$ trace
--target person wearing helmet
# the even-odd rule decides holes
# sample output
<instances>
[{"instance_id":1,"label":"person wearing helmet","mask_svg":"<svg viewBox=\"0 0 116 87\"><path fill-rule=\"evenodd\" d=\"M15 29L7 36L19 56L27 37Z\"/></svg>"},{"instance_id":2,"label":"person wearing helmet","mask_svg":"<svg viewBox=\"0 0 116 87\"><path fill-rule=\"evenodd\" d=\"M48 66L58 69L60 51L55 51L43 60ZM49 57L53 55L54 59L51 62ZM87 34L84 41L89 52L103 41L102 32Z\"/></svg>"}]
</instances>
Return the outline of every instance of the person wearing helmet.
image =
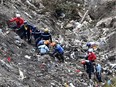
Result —
<instances>
[{"instance_id":1,"label":"person wearing helmet","mask_svg":"<svg viewBox=\"0 0 116 87\"><path fill-rule=\"evenodd\" d=\"M96 60L96 56L95 53L94 53L92 48L88 49L88 50L86 59L92 61L90 62L94 62Z\"/></svg>"},{"instance_id":2,"label":"person wearing helmet","mask_svg":"<svg viewBox=\"0 0 116 87\"><path fill-rule=\"evenodd\" d=\"M20 35L18 35L22 38L20 39L26 38L24 39L28 39L28 42L31 43L31 31L34 27L31 25L27 23L27 22L26 20L22 26L21 26L19 30L22 31Z\"/></svg>"},{"instance_id":3,"label":"person wearing helmet","mask_svg":"<svg viewBox=\"0 0 116 87\"><path fill-rule=\"evenodd\" d=\"M57 44L54 42L52 42L51 45L52 46L54 47L54 51L52 55L56 57L56 59L57 57L60 62L64 62L64 51L63 47L59 44Z\"/></svg>"},{"instance_id":4,"label":"person wearing helmet","mask_svg":"<svg viewBox=\"0 0 116 87\"><path fill-rule=\"evenodd\" d=\"M46 40L50 40L51 43L52 41L52 37L50 33L49 32L48 28L47 28L45 29L44 30L44 31L41 35L41 39Z\"/></svg>"},{"instance_id":5,"label":"person wearing helmet","mask_svg":"<svg viewBox=\"0 0 116 87\"><path fill-rule=\"evenodd\" d=\"M16 17L13 18L8 21L11 22L16 22L16 26L11 27L14 29L19 28L24 24L24 19L20 17L20 14L16 14Z\"/></svg>"},{"instance_id":6,"label":"person wearing helmet","mask_svg":"<svg viewBox=\"0 0 116 87\"><path fill-rule=\"evenodd\" d=\"M91 79L91 76L94 71L94 67L91 61L87 60L84 60L80 63L84 65L84 69L85 69L87 74L88 74L89 79Z\"/></svg>"},{"instance_id":7,"label":"person wearing helmet","mask_svg":"<svg viewBox=\"0 0 116 87\"><path fill-rule=\"evenodd\" d=\"M38 48L40 55L48 54L49 52L49 48L43 43L45 42L41 43L38 45Z\"/></svg>"},{"instance_id":8,"label":"person wearing helmet","mask_svg":"<svg viewBox=\"0 0 116 87\"><path fill-rule=\"evenodd\" d=\"M96 56L95 53L94 53L92 48L91 48L89 49L88 50L88 54L87 59L90 61L94 62L96 60Z\"/></svg>"}]
</instances>

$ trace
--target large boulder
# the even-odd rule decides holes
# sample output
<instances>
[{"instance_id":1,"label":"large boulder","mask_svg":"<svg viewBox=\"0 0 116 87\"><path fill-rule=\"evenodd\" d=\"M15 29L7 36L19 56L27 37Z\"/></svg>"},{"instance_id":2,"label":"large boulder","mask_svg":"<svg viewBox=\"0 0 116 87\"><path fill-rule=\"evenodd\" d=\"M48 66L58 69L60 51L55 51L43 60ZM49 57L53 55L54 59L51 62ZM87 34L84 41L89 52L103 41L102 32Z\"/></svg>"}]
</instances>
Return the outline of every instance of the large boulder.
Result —
<instances>
[{"instance_id":1,"label":"large boulder","mask_svg":"<svg viewBox=\"0 0 116 87\"><path fill-rule=\"evenodd\" d=\"M116 22L116 16L114 17L105 18L101 20L98 22L97 21L96 27L103 27L101 28L108 27L106 28L111 27L115 27L116 25L115 26Z\"/></svg>"},{"instance_id":2,"label":"large boulder","mask_svg":"<svg viewBox=\"0 0 116 87\"><path fill-rule=\"evenodd\" d=\"M99 21L96 26L99 27L109 27L112 20L111 16L110 18L106 18Z\"/></svg>"},{"instance_id":3,"label":"large boulder","mask_svg":"<svg viewBox=\"0 0 116 87\"><path fill-rule=\"evenodd\" d=\"M91 6L91 10L89 12L90 17L93 19L97 20L103 18L107 16L107 17L112 16L114 16L116 13L115 4L115 0L90 0L89 2L86 0L88 2L87 5L90 9Z\"/></svg>"}]
</instances>

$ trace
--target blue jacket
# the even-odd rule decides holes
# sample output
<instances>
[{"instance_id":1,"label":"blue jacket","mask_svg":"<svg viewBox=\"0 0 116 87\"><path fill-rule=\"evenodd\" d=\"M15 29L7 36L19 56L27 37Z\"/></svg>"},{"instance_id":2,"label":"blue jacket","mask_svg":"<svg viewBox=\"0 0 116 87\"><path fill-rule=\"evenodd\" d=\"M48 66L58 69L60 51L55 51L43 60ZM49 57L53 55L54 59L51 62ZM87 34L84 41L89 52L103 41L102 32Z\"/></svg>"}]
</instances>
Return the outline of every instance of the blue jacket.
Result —
<instances>
[{"instance_id":1,"label":"blue jacket","mask_svg":"<svg viewBox=\"0 0 116 87\"><path fill-rule=\"evenodd\" d=\"M97 64L96 67L96 72L100 74L102 70L102 68L100 64Z\"/></svg>"},{"instance_id":2,"label":"blue jacket","mask_svg":"<svg viewBox=\"0 0 116 87\"><path fill-rule=\"evenodd\" d=\"M32 30L32 32L33 36L34 34L34 39L37 40L35 39L41 38L41 31L36 29Z\"/></svg>"},{"instance_id":3,"label":"blue jacket","mask_svg":"<svg viewBox=\"0 0 116 87\"><path fill-rule=\"evenodd\" d=\"M44 40L40 40L37 44L39 47L39 45L43 45L44 44Z\"/></svg>"},{"instance_id":4,"label":"blue jacket","mask_svg":"<svg viewBox=\"0 0 116 87\"><path fill-rule=\"evenodd\" d=\"M35 30L37 30L37 28L31 25L32 34Z\"/></svg>"},{"instance_id":5,"label":"blue jacket","mask_svg":"<svg viewBox=\"0 0 116 87\"><path fill-rule=\"evenodd\" d=\"M34 28L32 25L28 24L26 24L27 30L25 28L25 24L21 26L19 30L23 32L29 32L30 34L30 30L33 30Z\"/></svg>"},{"instance_id":6,"label":"blue jacket","mask_svg":"<svg viewBox=\"0 0 116 87\"><path fill-rule=\"evenodd\" d=\"M57 53L57 52L61 54L65 53L64 52L64 49L62 48L60 44L58 44L55 46L55 50L53 54Z\"/></svg>"},{"instance_id":7,"label":"blue jacket","mask_svg":"<svg viewBox=\"0 0 116 87\"><path fill-rule=\"evenodd\" d=\"M52 43L52 38L50 33L45 33L45 32L41 34L41 39L46 40L50 40Z\"/></svg>"},{"instance_id":8,"label":"blue jacket","mask_svg":"<svg viewBox=\"0 0 116 87\"><path fill-rule=\"evenodd\" d=\"M49 52L49 48L45 45L42 45L38 46L38 47L40 54L45 54Z\"/></svg>"}]
</instances>

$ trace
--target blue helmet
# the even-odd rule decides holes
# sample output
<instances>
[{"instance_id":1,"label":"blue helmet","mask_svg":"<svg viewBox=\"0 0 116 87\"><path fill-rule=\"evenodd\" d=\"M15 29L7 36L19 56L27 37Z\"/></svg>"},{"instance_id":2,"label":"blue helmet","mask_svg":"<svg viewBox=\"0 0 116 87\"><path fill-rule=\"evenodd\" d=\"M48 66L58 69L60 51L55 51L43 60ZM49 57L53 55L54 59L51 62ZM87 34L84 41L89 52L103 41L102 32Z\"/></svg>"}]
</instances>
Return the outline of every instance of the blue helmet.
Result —
<instances>
[{"instance_id":1,"label":"blue helmet","mask_svg":"<svg viewBox=\"0 0 116 87\"><path fill-rule=\"evenodd\" d=\"M27 24L27 21L24 21L24 24Z\"/></svg>"}]
</instances>

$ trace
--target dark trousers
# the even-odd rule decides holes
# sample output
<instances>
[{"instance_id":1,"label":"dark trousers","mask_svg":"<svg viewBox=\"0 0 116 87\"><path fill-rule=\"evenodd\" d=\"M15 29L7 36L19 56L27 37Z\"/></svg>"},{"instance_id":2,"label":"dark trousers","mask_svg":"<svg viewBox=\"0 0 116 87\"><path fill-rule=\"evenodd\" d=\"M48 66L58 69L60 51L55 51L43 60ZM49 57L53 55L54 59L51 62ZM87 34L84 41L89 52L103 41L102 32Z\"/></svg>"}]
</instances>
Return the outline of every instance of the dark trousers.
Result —
<instances>
[{"instance_id":1,"label":"dark trousers","mask_svg":"<svg viewBox=\"0 0 116 87\"><path fill-rule=\"evenodd\" d=\"M89 77L90 80L91 78L92 73L91 70L88 70L86 71Z\"/></svg>"},{"instance_id":2,"label":"dark trousers","mask_svg":"<svg viewBox=\"0 0 116 87\"><path fill-rule=\"evenodd\" d=\"M12 26L14 27L10 27L15 30L15 29L19 28L16 26Z\"/></svg>"},{"instance_id":3,"label":"dark trousers","mask_svg":"<svg viewBox=\"0 0 116 87\"><path fill-rule=\"evenodd\" d=\"M35 39L35 46L37 47L38 42L41 40L39 36L38 38Z\"/></svg>"},{"instance_id":4,"label":"dark trousers","mask_svg":"<svg viewBox=\"0 0 116 87\"><path fill-rule=\"evenodd\" d=\"M96 73L96 77L99 82L102 82L101 78L101 74L100 73Z\"/></svg>"},{"instance_id":5,"label":"dark trousers","mask_svg":"<svg viewBox=\"0 0 116 87\"><path fill-rule=\"evenodd\" d=\"M28 39L28 42L31 42L30 33L28 32L22 32L20 36L22 40L23 38Z\"/></svg>"},{"instance_id":6,"label":"dark trousers","mask_svg":"<svg viewBox=\"0 0 116 87\"><path fill-rule=\"evenodd\" d=\"M60 62L64 62L64 58L63 53L57 53L59 52L55 53L54 57L55 55L56 59L57 57Z\"/></svg>"}]
</instances>

